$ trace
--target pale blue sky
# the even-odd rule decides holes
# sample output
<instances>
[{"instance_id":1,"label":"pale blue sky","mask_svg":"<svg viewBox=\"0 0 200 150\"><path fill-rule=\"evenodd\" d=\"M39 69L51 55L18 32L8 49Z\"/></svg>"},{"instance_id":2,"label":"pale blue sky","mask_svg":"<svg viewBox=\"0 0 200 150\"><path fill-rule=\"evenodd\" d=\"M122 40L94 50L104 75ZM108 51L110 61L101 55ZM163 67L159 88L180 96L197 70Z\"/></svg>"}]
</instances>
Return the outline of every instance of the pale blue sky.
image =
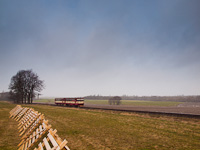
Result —
<instances>
[{"instance_id":1,"label":"pale blue sky","mask_svg":"<svg viewBox=\"0 0 200 150\"><path fill-rule=\"evenodd\" d=\"M35 0L33 1L21 0L16 1L0 0L0 91L8 91L8 87L11 77L17 73L17 71L24 69L33 69L45 83L46 88L42 92L43 96L84 96L93 94L110 95L120 95L124 94L131 95L193 95L200 94L200 1L198 0L94 0L62 0L58 1L48 0Z\"/></svg>"}]
</instances>

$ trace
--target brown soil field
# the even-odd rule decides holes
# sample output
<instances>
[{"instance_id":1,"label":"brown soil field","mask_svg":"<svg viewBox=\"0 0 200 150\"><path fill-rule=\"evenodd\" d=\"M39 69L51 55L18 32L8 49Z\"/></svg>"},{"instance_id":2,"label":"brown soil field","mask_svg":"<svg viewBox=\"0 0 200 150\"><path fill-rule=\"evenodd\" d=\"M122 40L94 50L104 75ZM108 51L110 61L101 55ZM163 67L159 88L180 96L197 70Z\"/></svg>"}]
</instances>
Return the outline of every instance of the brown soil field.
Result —
<instances>
[{"instance_id":1,"label":"brown soil field","mask_svg":"<svg viewBox=\"0 0 200 150\"><path fill-rule=\"evenodd\" d=\"M198 115L199 117L197 118L200 118L200 103L196 102L187 102L180 104L177 106L164 107L162 106L141 106L123 105L109 105L91 104L85 104L83 108L101 109L105 109L123 111L143 112L143 113L147 112L163 113L176 114L180 114ZM34 104L43 104L50 105L54 105L56 104L49 102L50 103L38 102Z\"/></svg>"},{"instance_id":2,"label":"brown soil field","mask_svg":"<svg viewBox=\"0 0 200 150\"><path fill-rule=\"evenodd\" d=\"M109 109L120 110L135 111L150 112L154 112L169 113L186 114L196 115L200 115L200 103L196 103L190 102L192 103L184 103L177 106L166 107L156 106L137 106L119 105L103 105L89 104L85 104L85 107L96 108Z\"/></svg>"}]
</instances>

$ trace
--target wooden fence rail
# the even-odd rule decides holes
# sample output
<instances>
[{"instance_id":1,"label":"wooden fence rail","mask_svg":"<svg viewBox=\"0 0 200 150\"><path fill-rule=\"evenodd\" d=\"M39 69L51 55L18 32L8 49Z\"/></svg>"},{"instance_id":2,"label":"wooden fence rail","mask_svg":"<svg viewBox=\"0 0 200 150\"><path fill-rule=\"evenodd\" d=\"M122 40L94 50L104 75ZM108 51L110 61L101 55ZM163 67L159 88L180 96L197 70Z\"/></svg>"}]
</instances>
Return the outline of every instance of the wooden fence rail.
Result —
<instances>
[{"instance_id":1,"label":"wooden fence rail","mask_svg":"<svg viewBox=\"0 0 200 150\"><path fill-rule=\"evenodd\" d=\"M66 146L67 142L68 141L64 140L62 141L60 137L56 134L57 130L50 129L48 132L47 136L43 138L43 142L41 144L41 141L38 145L38 148L33 149L36 150L43 150L45 146L46 150L60 150L64 149L68 150L70 149Z\"/></svg>"},{"instance_id":2,"label":"wooden fence rail","mask_svg":"<svg viewBox=\"0 0 200 150\"><path fill-rule=\"evenodd\" d=\"M18 105L16 106L17 108L14 108L14 110L11 110L10 114L10 118L13 118L19 114L17 113L20 113L21 112L23 108L20 106ZM19 106L19 107L17 107L17 106Z\"/></svg>"},{"instance_id":3,"label":"wooden fence rail","mask_svg":"<svg viewBox=\"0 0 200 150\"><path fill-rule=\"evenodd\" d=\"M20 124L19 122L19 127L18 127L20 134L21 137L26 131L34 122L41 114L42 113L39 113L33 110L31 110L25 117L25 114L23 120L21 120Z\"/></svg>"},{"instance_id":4,"label":"wooden fence rail","mask_svg":"<svg viewBox=\"0 0 200 150\"><path fill-rule=\"evenodd\" d=\"M42 121L44 122L40 125L39 126L29 137L21 141L18 146L19 146L19 150L22 150L27 149L34 145L34 143L38 141L51 127L52 126L48 124L48 121Z\"/></svg>"},{"instance_id":5,"label":"wooden fence rail","mask_svg":"<svg viewBox=\"0 0 200 150\"><path fill-rule=\"evenodd\" d=\"M42 113L34 122L30 127L25 133L22 137L21 139L25 139L30 136L31 133L41 124L42 124L42 123L44 119L44 115ZM47 120L46 122L48 122Z\"/></svg>"},{"instance_id":6,"label":"wooden fence rail","mask_svg":"<svg viewBox=\"0 0 200 150\"><path fill-rule=\"evenodd\" d=\"M17 105L17 106L13 108L10 112L10 117L15 113L16 113L17 110L23 107L19 106L21 105Z\"/></svg>"},{"instance_id":7,"label":"wooden fence rail","mask_svg":"<svg viewBox=\"0 0 200 150\"><path fill-rule=\"evenodd\" d=\"M16 115L14 119L14 120L19 121L25 114L25 113L30 109L25 107L21 109L23 110L19 112L20 113Z\"/></svg>"},{"instance_id":8,"label":"wooden fence rail","mask_svg":"<svg viewBox=\"0 0 200 150\"><path fill-rule=\"evenodd\" d=\"M47 119L46 121L45 118L43 114L39 113L33 109L32 108L22 107L18 105L10 111L10 118L14 119L14 120L18 121L18 124L19 136L21 136L21 141L18 145L18 150L30 150L28 149L41 150L45 149L48 150L70 150L68 146L67 145L67 141L65 140L61 140L61 138L56 134L57 130L53 130L50 125ZM33 147L38 144L38 147Z\"/></svg>"}]
</instances>

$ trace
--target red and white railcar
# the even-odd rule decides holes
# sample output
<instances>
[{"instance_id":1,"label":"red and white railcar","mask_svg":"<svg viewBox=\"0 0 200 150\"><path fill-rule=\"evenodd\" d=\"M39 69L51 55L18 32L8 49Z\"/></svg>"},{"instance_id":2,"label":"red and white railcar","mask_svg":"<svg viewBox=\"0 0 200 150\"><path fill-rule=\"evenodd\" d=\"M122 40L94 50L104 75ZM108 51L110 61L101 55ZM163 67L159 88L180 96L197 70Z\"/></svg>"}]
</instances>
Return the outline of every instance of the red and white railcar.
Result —
<instances>
[{"instance_id":1,"label":"red and white railcar","mask_svg":"<svg viewBox=\"0 0 200 150\"><path fill-rule=\"evenodd\" d=\"M76 98L55 98L55 103L56 105L71 106L80 107L84 105L84 98L78 97L74 97Z\"/></svg>"}]
</instances>

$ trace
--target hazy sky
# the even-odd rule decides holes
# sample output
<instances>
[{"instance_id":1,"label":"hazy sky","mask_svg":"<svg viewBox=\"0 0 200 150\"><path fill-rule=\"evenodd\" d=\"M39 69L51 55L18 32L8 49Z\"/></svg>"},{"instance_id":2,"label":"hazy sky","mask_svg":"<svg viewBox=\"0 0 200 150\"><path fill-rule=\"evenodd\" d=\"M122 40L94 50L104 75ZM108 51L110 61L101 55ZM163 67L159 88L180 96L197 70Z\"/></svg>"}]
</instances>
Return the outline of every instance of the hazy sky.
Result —
<instances>
[{"instance_id":1,"label":"hazy sky","mask_svg":"<svg viewBox=\"0 0 200 150\"><path fill-rule=\"evenodd\" d=\"M7 91L12 76L16 74L19 70L33 69L40 77L40 79L45 81L45 90L42 91L43 96L58 96L63 97L84 96L96 94L105 95L183 95L193 95L200 94L200 0L79 0L35 0L31 1L23 0L0 0L0 92Z\"/></svg>"}]
</instances>

